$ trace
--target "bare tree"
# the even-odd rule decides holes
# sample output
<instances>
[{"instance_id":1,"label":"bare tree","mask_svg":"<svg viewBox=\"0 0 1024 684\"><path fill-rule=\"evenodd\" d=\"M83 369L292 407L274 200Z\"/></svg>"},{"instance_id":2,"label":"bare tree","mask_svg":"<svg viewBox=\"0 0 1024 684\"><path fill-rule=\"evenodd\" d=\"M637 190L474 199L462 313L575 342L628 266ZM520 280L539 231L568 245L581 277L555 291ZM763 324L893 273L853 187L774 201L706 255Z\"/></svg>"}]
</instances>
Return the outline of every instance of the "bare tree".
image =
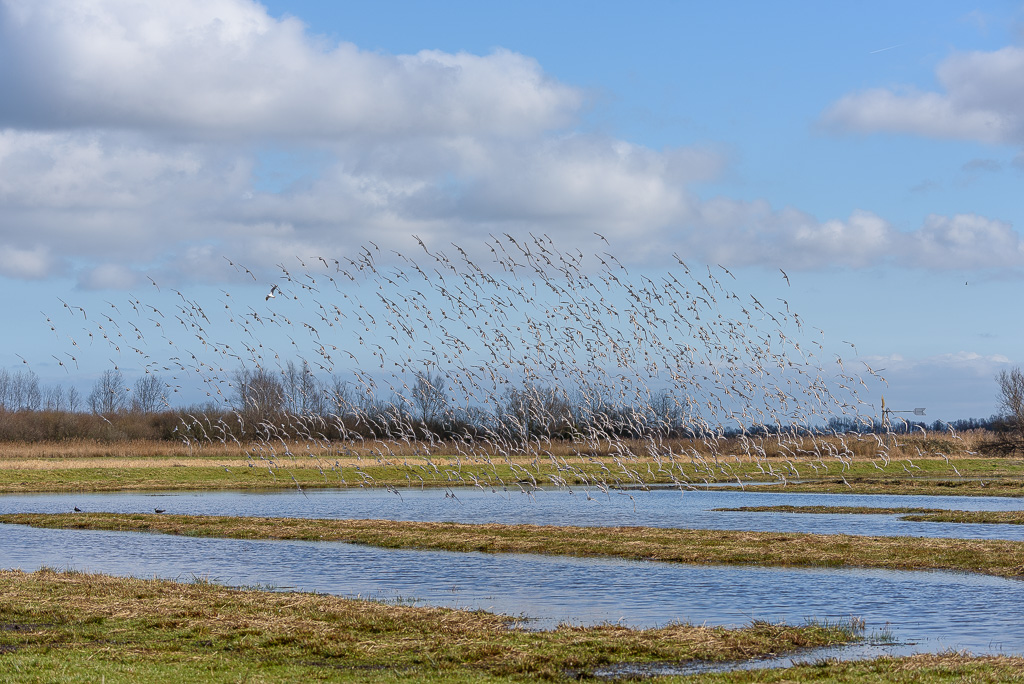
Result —
<instances>
[{"instance_id":1,"label":"bare tree","mask_svg":"<svg viewBox=\"0 0 1024 684\"><path fill-rule=\"evenodd\" d=\"M76 387L72 386L67 391L66 400L68 411L73 412L77 411L81 403L81 398L79 390Z\"/></svg>"},{"instance_id":2,"label":"bare tree","mask_svg":"<svg viewBox=\"0 0 1024 684\"><path fill-rule=\"evenodd\" d=\"M1008 371L1004 370L995 375L999 388L999 396L1000 421L1007 430L998 431L996 435L982 443L980 447L983 452L1005 456L1009 455L1024 448L1024 373L1018 366Z\"/></svg>"},{"instance_id":3,"label":"bare tree","mask_svg":"<svg viewBox=\"0 0 1024 684\"><path fill-rule=\"evenodd\" d=\"M1008 371L1000 371L996 378L1000 388L999 401L999 407L1007 421L1013 426L1014 430L1020 433L1024 433L1024 372L1018 366Z\"/></svg>"},{"instance_id":4,"label":"bare tree","mask_svg":"<svg viewBox=\"0 0 1024 684\"><path fill-rule=\"evenodd\" d=\"M650 398L649 406L651 423L657 431L667 436L677 435L682 427L683 419L683 413L678 401L666 390L662 390Z\"/></svg>"},{"instance_id":5,"label":"bare tree","mask_svg":"<svg viewBox=\"0 0 1024 684\"><path fill-rule=\"evenodd\" d=\"M132 411L138 413L156 413L167 404L166 400L161 391L161 382L155 374L148 373L138 378L134 385L131 406Z\"/></svg>"},{"instance_id":6,"label":"bare tree","mask_svg":"<svg viewBox=\"0 0 1024 684\"><path fill-rule=\"evenodd\" d=\"M40 387L38 376L32 371L22 370L2 379L5 391L5 395L3 403L5 408L16 411L31 410L37 410L42 406L43 398L43 393Z\"/></svg>"},{"instance_id":7,"label":"bare tree","mask_svg":"<svg viewBox=\"0 0 1024 684\"><path fill-rule=\"evenodd\" d=\"M355 414L356 399L352 387L346 380L336 374L331 376L330 383L328 387L324 390L326 404L325 409L341 417L347 417Z\"/></svg>"},{"instance_id":8,"label":"bare tree","mask_svg":"<svg viewBox=\"0 0 1024 684\"><path fill-rule=\"evenodd\" d=\"M235 372L235 408L244 418L247 423L254 424L284 412L286 404L286 392L280 378L261 368L254 370L242 369Z\"/></svg>"},{"instance_id":9,"label":"bare tree","mask_svg":"<svg viewBox=\"0 0 1024 684\"><path fill-rule=\"evenodd\" d=\"M563 389L542 386L534 383L526 383L522 389L508 387L504 396L504 404L500 409L499 420L504 430L518 439L527 439L533 436L541 436L549 438L573 433L577 423L569 396Z\"/></svg>"},{"instance_id":10,"label":"bare tree","mask_svg":"<svg viewBox=\"0 0 1024 684\"><path fill-rule=\"evenodd\" d=\"M128 406L128 389L125 385L122 373L116 369L108 369L97 379L87 400L91 412L99 414L109 414L124 411Z\"/></svg>"},{"instance_id":11,"label":"bare tree","mask_svg":"<svg viewBox=\"0 0 1024 684\"><path fill-rule=\"evenodd\" d=\"M418 418L428 425L436 423L443 416L449 401L445 387L445 378L441 374L426 372L418 372L411 391L412 395L412 404L416 409Z\"/></svg>"},{"instance_id":12,"label":"bare tree","mask_svg":"<svg viewBox=\"0 0 1024 684\"><path fill-rule=\"evenodd\" d=\"M44 393L43 406L46 411L62 411L64 407L64 390L60 383L46 388Z\"/></svg>"},{"instance_id":13,"label":"bare tree","mask_svg":"<svg viewBox=\"0 0 1024 684\"><path fill-rule=\"evenodd\" d=\"M0 408L5 410L10 408L12 379L10 373L5 369L0 369Z\"/></svg>"}]
</instances>

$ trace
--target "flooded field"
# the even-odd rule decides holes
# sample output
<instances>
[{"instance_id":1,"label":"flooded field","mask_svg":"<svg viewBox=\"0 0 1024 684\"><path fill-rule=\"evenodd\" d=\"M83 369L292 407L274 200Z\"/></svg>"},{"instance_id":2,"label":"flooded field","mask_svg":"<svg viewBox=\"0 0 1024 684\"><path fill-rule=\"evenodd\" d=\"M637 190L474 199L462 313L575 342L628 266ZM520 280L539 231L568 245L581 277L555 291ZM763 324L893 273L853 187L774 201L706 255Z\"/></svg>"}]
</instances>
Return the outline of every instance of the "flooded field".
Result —
<instances>
[{"instance_id":1,"label":"flooded field","mask_svg":"<svg viewBox=\"0 0 1024 684\"><path fill-rule=\"evenodd\" d=\"M1024 582L956 573L693 566L613 560L536 556L387 550L339 543L221 540L128 533L38 529L4 525L0 566L30 570L45 566L118 574L188 580L198 576L233 585L264 585L345 595L491 610L521 617L539 629L565 621L583 624L618 622L635 626L662 625L674 621L742 626L754 619L785 620L864 618L869 633L889 630L897 645L846 650L847 657L878 652L897 653L967 649L975 653L1024 654ZM809 515L710 511L719 506L790 504L917 506L979 510L1010 510L1021 506L1018 500L991 498L898 497L720 492L636 491L590 500L578 493L548 491L504 496L472 489L456 491L457 501L439 491L346 490L265 494L220 493L25 495L0 497L0 512L65 512L75 506L85 510L218 514L556 524L625 525L1016 539L1023 538L1015 525L965 525L903 522L890 515Z\"/></svg>"},{"instance_id":2,"label":"flooded field","mask_svg":"<svg viewBox=\"0 0 1024 684\"><path fill-rule=\"evenodd\" d=\"M748 491L683 491L670 488L643 490L613 490L608 494L583 490L545 489L526 494L518 489L500 492L475 488L393 490L361 488L357 489L261 492L199 492L0 495L0 513L29 512L51 513L72 511L75 506L86 512L151 512L156 508L175 514L440 521L484 523L601 526L638 525L642 526L865 535L1024 540L1024 526L902 521L895 515L795 514L772 512L718 511L712 509L764 505L803 505L940 508L979 511L1021 510L1024 500L1004 497L963 497L778 493Z\"/></svg>"}]
</instances>

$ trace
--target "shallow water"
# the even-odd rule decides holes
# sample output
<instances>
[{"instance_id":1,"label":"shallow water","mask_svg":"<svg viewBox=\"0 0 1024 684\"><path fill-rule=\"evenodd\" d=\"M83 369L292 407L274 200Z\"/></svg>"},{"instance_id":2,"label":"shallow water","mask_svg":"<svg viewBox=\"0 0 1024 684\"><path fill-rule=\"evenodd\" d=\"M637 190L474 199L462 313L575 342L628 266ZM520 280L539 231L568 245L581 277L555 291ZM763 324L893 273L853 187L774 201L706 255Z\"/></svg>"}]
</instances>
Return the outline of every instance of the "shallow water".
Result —
<instances>
[{"instance_id":1,"label":"shallow water","mask_svg":"<svg viewBox=\"0 0 1024 684\"><path fill-rule=\"evenodd\" d=\"M32 570L45 566L116 574L188 580L198 576L233 585L266 585L388 600L411 599L428 604L485 609L531 618L530 624L545 628L564 621L583 624L618 622L634 626L656 626L675 621L742 626L754 619L785 620L865 618L869 632L889 627L900 646L852 648L837 652L841 657L967 649L976 653L1024 654L1024 582L957 573L789 569L682 565L597 559L388 550L334 543L219 540L143 534L38 529L0 525L0 567ZM261 493L53 494L0 496L0 512L65 512L76 506L87 511L146 512L158 508L180 513L589 525L641 525L862 534L1024 539L1024 526L908 523L891 516L770 514L714 512L708 509L724 506L803 504L935 507L971 510L1015 510L1024 502L1005 498L837 495L668 490L619 492L589 500L579 492L539 491L530 496L517 492L504 496L475 489L453 490L458 499L447 498L443 490L402 490L401 496L380 489Z\"/></svg>"},{"instance_id":2,"label":"shallow water","mask_svg":"<svg viewBox=\"0 0 1024 684\"><path fill-rule=\"evenodd\" d=\"M455 500L440 489L400 489L398 495L382 489L289 490L265 493L225 492L0 495L0 512L69 512L76 506L85 511L128 512L151 512L157 507L172 513L255 516L379 519L488 523L612 526L628 525L787 532L842 533L872 536L913 536L1024 540L1024 525L985 525L946 523L918 523L899 520L896 515L798 514L712 511L716 508L767 505L813 505L939 508L969 510L1024 510L1024 499L1001 497L963 497L779 493L744 491L613 490L610 494L548 489L525 494L519 490L495 493L474 488L453 489Z\"/></svg>"},{"instance_id":3,"label":"shallow water","mask_svg":"<svg viewBox=\"0 0 1024 684\"><path fill-rule=\"evenodd\" d=\"M546 556L389 550L335 543L203 539L150 534L36 529L20 526L1 526L4 541L0 566L34 570L44 566L127 575L188 580L199 577L234 585L264 585L386 600L414 600L426 604L483 609L532 618L531 625L545 629L561 622L584 624L618 622L634 626L658 626L674 621L741 626L756 618L797 623L809 618L836 620L856 616L866 619L869 633L889 626L902 646L889 652L937 651L948 648L967 649L977 653L1024 653L1024 582L974 575L939 572L785 569L689 565Z\"/></svg>"}]
</instances>

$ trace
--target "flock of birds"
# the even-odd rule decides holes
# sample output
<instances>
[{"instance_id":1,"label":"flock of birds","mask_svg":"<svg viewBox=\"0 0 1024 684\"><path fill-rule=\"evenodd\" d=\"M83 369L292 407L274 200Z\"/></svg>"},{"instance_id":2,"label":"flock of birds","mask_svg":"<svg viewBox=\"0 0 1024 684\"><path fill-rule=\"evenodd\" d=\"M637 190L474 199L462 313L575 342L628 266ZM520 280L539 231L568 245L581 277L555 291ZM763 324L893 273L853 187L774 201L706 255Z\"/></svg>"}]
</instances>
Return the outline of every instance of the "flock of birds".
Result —
<instances>
[{"instance_id":1,"label":"flock of birds","mask_svg":"<svg viewBox=\"0 0 1024 684\"><path fill-rule=\"evenodd\" d=\"M657 275L628 269L609 251L562 250L546 235L519 239L505 233L469 250L453 243L445 252L419 240L413 254L381 249L371 242L346 259L293 257L279 264L273 282L260 292L255 271L224 257L235 281L250 284L234 294L225 289L207 302L149 279L150 302L134 294L91 311L62 300L63 315L44 315L54 332L72 346L55 359L70 372L88 352L104 354L120 373L157 376L167 406L180 406L184 396L205 396L203 407L183 410L179 434L185 443L237 442L254 465L280 469L303 453L344 481L341 462L324 455L372 451L380 462L407 468L409 483L423 482L426 472L448 484L504 489L583 483L587 491L668 481L685 488L740 473L735 464L752 462L765 478L799 477L809 468L842 473L855 455L846 440L872 437L837 435L819 440L830 417L874 422L875 409L868 399L884 380L863 361L854 370L826 348L824 332L807 324L783 297L770 302L733 291L736 276L720 265L692 267L676 255L677 267ZM877 467L888 464L886 441L876 438ZM356 482L372 486L373 478L355 465ZM788 274L781 272L780 290L789 287Z\"/></svg>"}]
</instances>

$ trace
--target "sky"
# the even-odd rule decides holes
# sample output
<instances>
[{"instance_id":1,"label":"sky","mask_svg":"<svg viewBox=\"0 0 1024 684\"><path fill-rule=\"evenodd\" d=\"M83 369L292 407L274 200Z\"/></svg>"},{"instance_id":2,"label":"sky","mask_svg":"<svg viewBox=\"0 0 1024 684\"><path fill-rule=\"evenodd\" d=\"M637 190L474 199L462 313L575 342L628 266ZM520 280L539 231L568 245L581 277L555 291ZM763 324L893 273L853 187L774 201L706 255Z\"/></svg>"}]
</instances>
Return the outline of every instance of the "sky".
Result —
<instances>
[{"instance_id":1,"label":"sky","mask_svg":"<svg viewBox=\"0 0 1024 684\"><path fill-rule=\"evenodd\" d=\"M209 299L226 288L262 300L278 264L296 257L355 255L370 239L385 249L413 252L416 235L432 245L460 244L478 250L490 234L545 234L561 246L597 251L601 233L621 261L639 274L673 268L673 252L693 263L726 266L748 291L785 299L806 320L825 331L833 354L884 369L889 407L926 407L928 419L987 417L997 411L996 372L1024 363L1024 317L1018 316L1015 295L1024 275L1024 201L1024 5L1014 2L788 3L568 2L251 2L247 0L0 0L0 275L9 332L0 339L0 366L16 372L27 358L44 382L72 381L56 360L69 337L47 324L67 300L90 309L152 289L151 281ZM103 368L97 365L76 369L86 387ZM252 280L227 267L225 256L253 270Z\"/></svg>"}]
</instances>

